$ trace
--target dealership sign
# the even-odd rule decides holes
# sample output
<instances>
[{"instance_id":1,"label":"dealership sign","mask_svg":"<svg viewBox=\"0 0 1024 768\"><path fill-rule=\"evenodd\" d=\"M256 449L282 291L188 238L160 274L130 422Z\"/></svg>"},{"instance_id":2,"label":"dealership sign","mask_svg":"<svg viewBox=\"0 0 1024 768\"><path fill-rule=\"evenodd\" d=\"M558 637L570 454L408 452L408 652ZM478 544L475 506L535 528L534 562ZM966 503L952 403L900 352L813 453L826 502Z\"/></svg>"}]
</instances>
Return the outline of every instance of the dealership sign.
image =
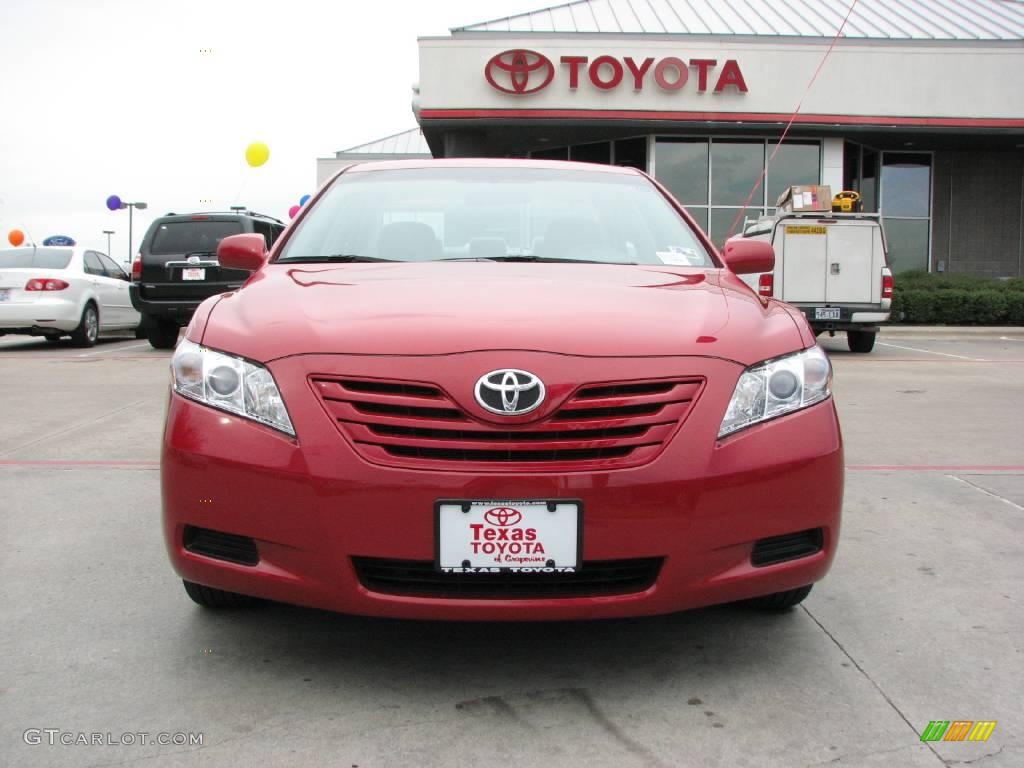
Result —
<instances>
[{"instance_id":1,"label":"dealership sign","mask_svg":"<svg viewBox=\"0 0 1024 768\"><path fill-rule=\"evenodd\" d=\"M523 49L513 49L496 54L485 65L484 75L488 83L498 91L513 95L529 95L545 89L557 79L566 83L569 90L577 91L585 81L598 90L611 91L621 87L640 92L653 86L667 92L680 91L692 82L692 88L701 93L711 90L715 93L722 93L731 88L738 93L746 93L748 89L737 61L731 58L721 63L716 59L705 58L685 60L675 56L637 58L633 57L562 55L558 67L547 57L539 52Z\"/></svg>"}]
</instances>

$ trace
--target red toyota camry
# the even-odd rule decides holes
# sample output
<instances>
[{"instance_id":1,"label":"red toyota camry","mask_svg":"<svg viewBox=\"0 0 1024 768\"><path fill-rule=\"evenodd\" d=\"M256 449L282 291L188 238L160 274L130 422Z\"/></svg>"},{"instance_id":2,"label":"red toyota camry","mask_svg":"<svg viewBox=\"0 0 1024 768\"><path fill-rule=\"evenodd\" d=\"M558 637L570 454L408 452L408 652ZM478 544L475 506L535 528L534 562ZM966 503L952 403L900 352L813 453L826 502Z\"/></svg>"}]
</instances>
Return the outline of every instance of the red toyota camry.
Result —
<instances>
[{"instance_id":1,"label":"red toyota camry","mask_svg":"<svg viewBox=\"0 0 1024 768\"><path fill-rule=\"evenodd\" d=\"M259 234L226 237L217 248L220 266L254 273L240 290L210 298L200 306L174 354L162 459L163 528L171 560L192 599L208 608L238 605L255 597L356 614L431 619L574 619L654 614L743 599L769 609L795 606L826 573L836 551L843 486L842 444L830 390L831 367L799 311L756 295L735 275L770 271L775 257L767 244L738 238L719 255L680 205L657 183L636 170L563 162L465 160L362 164L341 171L306 207L268 254Z\"/></svg>"}]
</instances>

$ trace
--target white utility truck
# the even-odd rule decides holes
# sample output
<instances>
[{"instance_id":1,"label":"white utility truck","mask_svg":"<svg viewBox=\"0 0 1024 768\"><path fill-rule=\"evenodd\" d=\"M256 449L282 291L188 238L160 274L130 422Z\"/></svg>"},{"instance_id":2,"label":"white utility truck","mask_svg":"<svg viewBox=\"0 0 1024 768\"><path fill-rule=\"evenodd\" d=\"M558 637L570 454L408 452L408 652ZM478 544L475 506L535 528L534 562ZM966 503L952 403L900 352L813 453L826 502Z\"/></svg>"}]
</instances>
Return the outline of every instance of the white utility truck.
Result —
<instances>
[{"instance_id":1,"label":"white utility truck","mask_svg":"<svg viewBox=\"0 0 1024 768\"><path fill-rule=\"evenodd\" d=\"M780 208L777 213L746 224L743 233L734 237L762 239L772 245L776 255L774 272L757 275L742 275L743 279L761 296L772 296L795 306L803 312L815 333L846 331L850 351L864 353L872 351L879 324L889 320L893 285L892 273L887 263L885 241L879 213L843 213L827 211L794 211Z\"/></svg>"}]
</instances>

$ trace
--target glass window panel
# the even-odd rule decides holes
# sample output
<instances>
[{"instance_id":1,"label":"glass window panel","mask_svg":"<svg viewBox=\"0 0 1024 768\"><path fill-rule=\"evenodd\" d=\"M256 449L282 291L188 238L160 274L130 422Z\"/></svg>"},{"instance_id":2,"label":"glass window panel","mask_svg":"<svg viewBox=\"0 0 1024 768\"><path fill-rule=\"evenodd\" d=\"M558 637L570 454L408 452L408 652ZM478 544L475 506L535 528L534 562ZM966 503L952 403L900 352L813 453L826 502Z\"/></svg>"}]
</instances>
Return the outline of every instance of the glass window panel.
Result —
<instances>
[{"instance_id":1,"label":"glass window panel","mask_svg":"<svg viewBox=\"0 0 1024 768\"><path fill-rule=\"evenodd\" d=\"M647 171L647 137L642 137L627 139L615 141L615 165L631 167Z\"/></svg>"},{"instance_id":2,"label":"glass window panel","mask_svg":"<svg viewBox=\"0 0 1024 768\"><path fill-rule=\"evenodd\" d=\"M861 171L861 186L858 190L861 196L863 211L868 212L878 212L877 202L878 198L877 191L877 180L878 152L864 148L863 153Z\"/></svg>"},{"instance_id":3,"label":"glass window panel","mask_svg":"<svg viewBox=\"0 0 1024 768\"><path fill-rule=\"evenodd\" d=\"M710 230L709 235L716 248L721 249L730 233L730 229L741 210L740 208L712 208L710 215ZM759 216L762 210L760 207L755 209L747 209L740 218L732 232L733 235L741 232L745 218L755 218Z\"/></svg>"},{"instance_id":4,"label":"glass window panel","mask_svg":"<svg viewBox=\"0 0 1024 768\"><path fill-rule=\"evenodd\" d=\"M575 161L605 164L610 164L611 160L611 146L610 142L600 142L596 143L584 144L570 147L570 159Z\"/></svg>"},{"instance_id":5,"label":"glass window panel","mask_svg":"<svg viewBox=\"0 0 1024 768\"><path fill-rule=\"evenodd\" d=\"M785 190L794 185L815 184L820 183L820 145L816 143L793 143L787 142L780 147L768 171L767 184L767 203L774 204ZM767 148L768 157L775 149L775 144L769 144ZM755 199L755 203L760 201Z\"/></svg>"},{"instance_id":6,"label":"glass window panel","mask_svg":"<svg viewBox=\"0 0 1024 768\"><path fill-rule=\"evenodd\" d=\"M683 205L706 205L708 201L708 142L704 140L693 140L675 141L657 140L655 147L655 173L657 177Z\"/></svg>"},{"instance_id":7,"label":"glass window panel","mask_svg":"<svg viewBox=\"0 0 1024 768\"><path fill-rule=\"evenodd\" d=\"M930 221L925 219L896 219L884 218L883 223L888 249L888 259L894 273L912 270L928 271L929 235Z\"/></svg>"},{"instance_id":8,"label":"glass window panel","mask_svg":"<svg viewBox=\"0 0 1024 768\"><path fill-rule=\"evenodd\" d=\"M849 142L844 142L844 154L843 189L848 190L859 191L860 183L859 169L860 151L859 145Z\"/></svg>"},{"instance_id":9,"label":"glass window panel","mask_svg":"<svg viewBox=\"0 0 1024 768\"><path fill-rule=\"evenodd\" d=\"M885 153L883 157L882 178L882 200L883 212L888 216L926 217L930 215L931 156L926 154L898 153Z\"/></svg>"},{"instance_id":10,"label":"glass window panel","mask_svg":"<svg viewBox=\"0 0 1024 768\"><path fill-rule=\"evenodd\" d=\"M711 191L712 205L732 205L743 206L764 168L764 142L720 142L716 141L711 146L711 166L712 172ZM759 208L763 205L763 190L759 189L754 195L751 202Z\"/></svg>"},{"instance_id":11,"label":"glass window panel","mask_svg":"<svg viewBox=\"0 0 1024 768\"><path fill-rule=\"evenodd\" d=\"M534 159L555 160L568 160L568 147L557 147L546 149L533 151L530 156Z\"/></svg>"},{"instance_id":12,"label":"glass window panel","mask_svg":"<svg viewBox=\"0 0 1024 768\"><path fill-rule=\"evenodd\" d=\"M706 232L708 223L708 208L687 207L687 211L695 220L701 229Z\"/></svg>"}]
</instances>

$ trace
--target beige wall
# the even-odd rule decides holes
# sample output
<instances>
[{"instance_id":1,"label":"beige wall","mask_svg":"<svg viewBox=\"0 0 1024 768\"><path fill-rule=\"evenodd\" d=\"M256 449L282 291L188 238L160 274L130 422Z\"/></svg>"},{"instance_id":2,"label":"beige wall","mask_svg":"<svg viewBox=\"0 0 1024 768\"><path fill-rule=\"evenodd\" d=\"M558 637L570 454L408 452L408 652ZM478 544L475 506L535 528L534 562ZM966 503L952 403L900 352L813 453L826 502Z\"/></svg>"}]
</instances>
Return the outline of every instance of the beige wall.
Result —
<instances>
[{"instance_id":1,"label":"beige wall","mask_svg":"<svg viewBox=\"0 0 1024 768\"><path fill-rule=\"evenodd\" d=\"M796 107L827 46L825 42L788 41L755 39L698 40L693 38L574 35L570 37L485 34L420 39L420 105L422 109L575 109L789 113ZM842 41L831 55L801 110L806 114L1024 119L1024 90L1020 81L1024 66L1024 45L979 41L973 43ZM567 66L558 63L562 55L585 55L591 60L603 54L640 61L645 57L713 58L720 63L735 58L747 83L748 93L697 93L695 69L683 89L669 93L657 87L649 71L642 92L634 91L628 70L621 85L607 92L594 87L582 71L578 90L569 90ZM496 53L515 48L534 50L547 56L555 66L555 78L546 89L530 95L510 95L495 90L484 80L484 66Z\"/></svg>"}]
</instances>

